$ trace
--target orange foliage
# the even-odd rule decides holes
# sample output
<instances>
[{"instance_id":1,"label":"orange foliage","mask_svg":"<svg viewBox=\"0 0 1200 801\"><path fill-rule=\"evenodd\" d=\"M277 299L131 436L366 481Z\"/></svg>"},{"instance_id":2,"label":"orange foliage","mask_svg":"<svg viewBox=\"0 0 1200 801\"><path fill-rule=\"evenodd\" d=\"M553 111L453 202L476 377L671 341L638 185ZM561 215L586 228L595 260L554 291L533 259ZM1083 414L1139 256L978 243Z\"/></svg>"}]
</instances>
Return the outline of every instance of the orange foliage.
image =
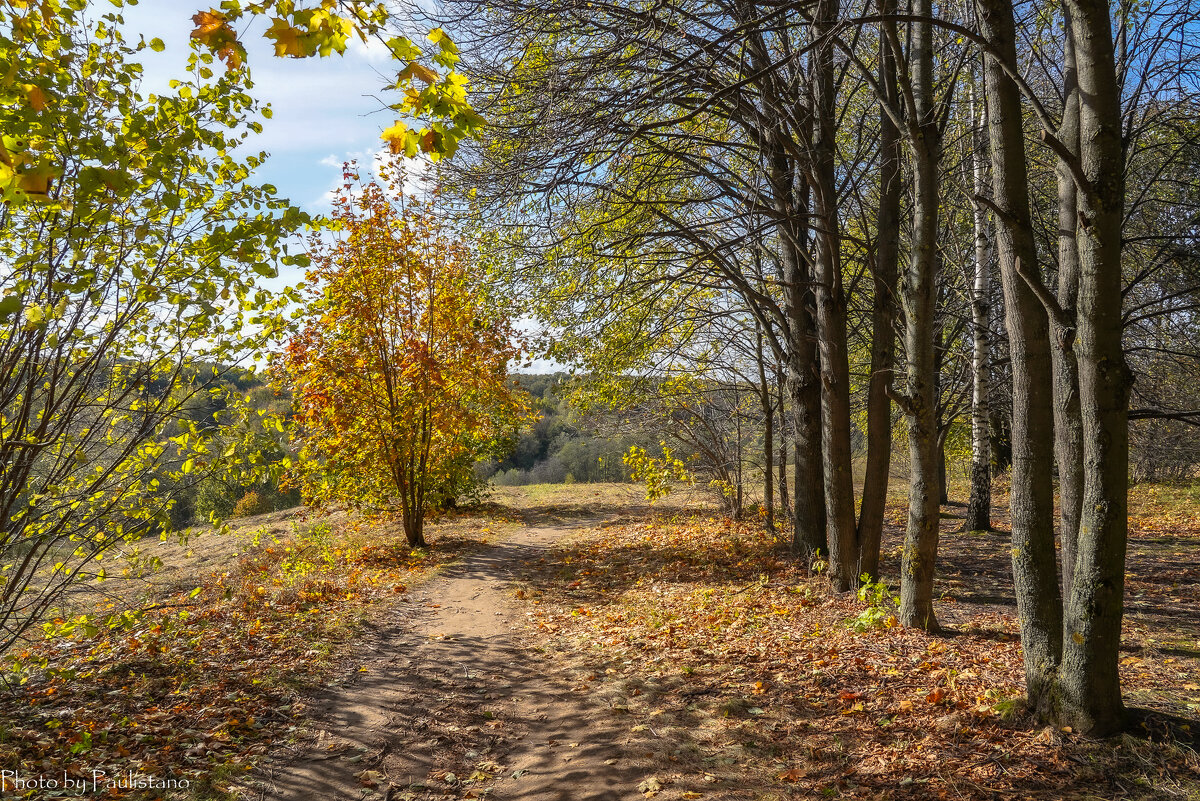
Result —
<instances>
[{"instance_id":1,"label":"orange foliage","mask_svg":"<svg viewBox=\"0 0 1200 801\"><path fill-rule=\"evenodd\" d=\"M358 186L349 170L334 205L341 238L333 244L313 239L314 266L309 273L310 314L303 330L290 341L278 366L294 394L296 433L302 445L296 474L310 503L341 503L368 512L400 512L410 545L423 545L422 521L427 508L453 500L472 480L475 460L494 454L511 436L526 412L508 379L507 364L518 352L510 320L486 295L486 281L467 248L441 221L433 199L421 199L405 192L403 171L394 165L385 169L381 179Z\"/></svg>"}]
</instances>

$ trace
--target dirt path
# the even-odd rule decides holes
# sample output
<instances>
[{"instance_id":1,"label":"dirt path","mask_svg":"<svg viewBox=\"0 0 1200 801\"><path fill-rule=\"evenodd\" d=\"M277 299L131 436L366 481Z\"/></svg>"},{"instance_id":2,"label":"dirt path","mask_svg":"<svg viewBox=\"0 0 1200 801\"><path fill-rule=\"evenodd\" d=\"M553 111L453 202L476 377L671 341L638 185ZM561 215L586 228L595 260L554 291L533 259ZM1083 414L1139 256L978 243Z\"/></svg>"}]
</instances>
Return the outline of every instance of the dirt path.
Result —
<instances>
[{"instance_id":1,"label":"dirt path","mask_svg":"<svg viewBox=\"0 0 1200 801\"><path fill-rule=\"evenodd\" d=\"M389 801L445 797L572 801L638 798L637 783L644 777L620 750L628 736L609 712L535 650L524 647L521 635L523 612L516 609L507 590L523 560L537 559L549 545L585 524L523 528L508 541L461 560L398 606L360 657L363 666L348 681L316 700L310 716L316 723L316 735L277 757L261 774L250 798L284 800L385 798Z\"/></svg>"}]
</instances>

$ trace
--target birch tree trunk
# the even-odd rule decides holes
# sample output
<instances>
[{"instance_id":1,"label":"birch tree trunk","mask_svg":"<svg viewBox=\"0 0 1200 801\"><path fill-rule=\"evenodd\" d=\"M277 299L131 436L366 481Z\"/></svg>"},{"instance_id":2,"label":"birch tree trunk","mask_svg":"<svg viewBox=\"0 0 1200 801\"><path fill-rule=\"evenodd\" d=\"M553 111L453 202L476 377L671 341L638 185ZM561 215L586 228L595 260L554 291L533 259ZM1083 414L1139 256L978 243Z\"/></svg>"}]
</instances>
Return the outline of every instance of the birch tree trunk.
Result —
<instances>
[{"instance_id":1,"label":"birch tree trunk","mask_svg":"<svg viewBox=\"0 0 1200 801\"><path fill-rule=\"evenodd\" d=\"M989 331L991 279L991 248L988 214L981 202L974 203L974 278L971 289L972 339L972 455L970 493L964 526L966 531L991 531L991 481L988 395L989 391L990 350ZM980 108L978 125L972 124L971 138L973 190L976 196L983 196L987 190L987 166L986 112ZM972 92L970 106L972 114L976 114L977 100Z\"/></svg>"}]
</instances>

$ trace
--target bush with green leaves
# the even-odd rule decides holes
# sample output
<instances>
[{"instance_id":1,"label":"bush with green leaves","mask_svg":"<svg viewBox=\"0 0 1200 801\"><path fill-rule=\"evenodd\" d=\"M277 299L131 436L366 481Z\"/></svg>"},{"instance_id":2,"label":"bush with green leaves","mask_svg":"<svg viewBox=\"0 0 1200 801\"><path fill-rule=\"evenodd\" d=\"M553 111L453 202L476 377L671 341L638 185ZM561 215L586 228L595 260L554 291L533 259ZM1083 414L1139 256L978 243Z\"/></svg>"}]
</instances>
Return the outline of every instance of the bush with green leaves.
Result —
<instances>
[{"instance_id":1,"label":"bush with green leaves","mask_svg":"<svg viewBox=\"0 0 1200 801\"><path fill-rule=\"evenodd\" d=\"M274 276L279 264L302 263L287 253L287 239L309 220L303 212L248 179L266 154L245 155L245 140L260 124L245 70L221 70L207 51L193 50L186 78L162 94L142 94L137 53L160 42L128 44L114 15L94 16L84 3L54 3L54 13L42 15L24 4L0 5L0 60L31 83L17 91L10 82L0 93L0 165L4 206L0 219L0 606L0 653L46 615L69 585L104 572L102 560L128 542L169 529L178 500L209 474L248 484L265 466L247 461L242 441L279 424L221 386L224 372L263 348L289 295L268 293L256 284L256 276ZM210 405L220 409L220 423L207 416Z\"/></svg>"}]
</instances>

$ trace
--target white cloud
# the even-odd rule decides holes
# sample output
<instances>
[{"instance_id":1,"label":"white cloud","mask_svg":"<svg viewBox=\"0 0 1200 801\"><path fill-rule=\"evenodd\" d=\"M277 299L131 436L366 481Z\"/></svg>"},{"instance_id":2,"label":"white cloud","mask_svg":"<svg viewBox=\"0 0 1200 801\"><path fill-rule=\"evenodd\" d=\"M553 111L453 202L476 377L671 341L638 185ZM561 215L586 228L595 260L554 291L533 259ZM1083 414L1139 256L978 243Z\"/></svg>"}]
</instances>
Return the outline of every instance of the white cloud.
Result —
<instances>
[{"instance_id":1,"label":"white cloud","mask_svg":"<svg viewBox=\"0 0 1200 801\"><path fill-rule=\"evenodd\" d=\"M343 184L341 173L343 162L356 162L359 174L364 182L379 177L384 166L392 162L393 158L385 145L371 151L347 152L340 161L333 156L329 156L321 160L321 164L336 166L337 173L319 198L309 205L313 208L327 209L331 207L334 197ZM400 158L399 162L405 172L405 178L400 190L407 194L420 196L428 191L428 181L432 168L431 162L424 156L413 158ZM399 190L389 193L394 197Z\"/></svg>"}]
</instances>

